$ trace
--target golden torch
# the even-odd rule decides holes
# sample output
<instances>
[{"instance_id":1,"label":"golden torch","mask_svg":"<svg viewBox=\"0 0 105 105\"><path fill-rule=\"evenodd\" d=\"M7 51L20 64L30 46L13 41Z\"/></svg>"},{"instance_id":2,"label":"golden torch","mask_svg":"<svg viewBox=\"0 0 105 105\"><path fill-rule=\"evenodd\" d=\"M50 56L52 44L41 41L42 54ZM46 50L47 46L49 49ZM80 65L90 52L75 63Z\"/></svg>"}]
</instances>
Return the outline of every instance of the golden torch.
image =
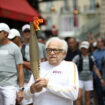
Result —
<instances>
[{"instance_id":1,"label":"golden torch","mask_svg":"<svg viewBox=\"0 0 105 105\"><path fill-rule=\"evenodd\" d=\"M38 43L36 33L36 31L40 30L39 25L41 23L43 23L43 19L39 19L38 17L34 17L34 21L30 23L30 31L31 33L30 38L30 42L29 47L30 45L29 49L30 47L30 58L31 68L33 73L34 79L37 79L39 77L40 65L40 55Z\"/></svg>"}]
</instances>

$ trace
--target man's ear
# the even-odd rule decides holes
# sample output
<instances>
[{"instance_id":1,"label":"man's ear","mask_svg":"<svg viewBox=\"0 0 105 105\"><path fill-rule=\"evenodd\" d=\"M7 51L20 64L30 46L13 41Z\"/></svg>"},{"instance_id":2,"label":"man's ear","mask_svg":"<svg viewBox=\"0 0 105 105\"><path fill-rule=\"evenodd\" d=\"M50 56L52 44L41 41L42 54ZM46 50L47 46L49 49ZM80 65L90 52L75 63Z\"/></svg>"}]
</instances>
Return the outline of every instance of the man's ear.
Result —
<instances>
[{"instance_id":1,"label":"man's ear","mask_svg":"<svg viewBox=\"0 0 105 105\"><path fill-rule=\"evenodd\" d=\"M66 56L66 52L64 50L63 55L65 59Z\"/></svg>"},{"instance_id":2,"label":"man's ear","mask_svg":"<svg viewBox=\"0 0 105 105\"><path fill-rule=\"evenodd\" d=\"M8 32L4 32L4 34L7 38L9 34Z\"/></svg>"}]
</instances>

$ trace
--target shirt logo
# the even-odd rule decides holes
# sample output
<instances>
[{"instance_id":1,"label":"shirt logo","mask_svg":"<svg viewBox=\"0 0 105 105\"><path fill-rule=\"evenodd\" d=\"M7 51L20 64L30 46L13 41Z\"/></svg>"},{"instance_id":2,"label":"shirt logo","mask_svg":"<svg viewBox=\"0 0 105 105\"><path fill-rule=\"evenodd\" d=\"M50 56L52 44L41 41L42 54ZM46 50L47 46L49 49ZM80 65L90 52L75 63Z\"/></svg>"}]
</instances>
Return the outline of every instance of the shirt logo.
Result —
<instances>
[{"instance_id":1,"label":"shirt logo","mask_svg":"<svg viewBox=\"0 0 105 105\"><path fill-rule=\"evenodd\" d=\"M0 55L8 55L9 54L8 50L0 50Z\"/></svg>"},{"instance_id":2,"label":"shirt logo","mask_svg":"<svg viewBox=\"0 0 105 105\"><path fill-rule=\"evenodd\" d=\"M61 74L63 72L61 71L54 70L53 73L56 74Z\"/></svg>"}]
</instances>

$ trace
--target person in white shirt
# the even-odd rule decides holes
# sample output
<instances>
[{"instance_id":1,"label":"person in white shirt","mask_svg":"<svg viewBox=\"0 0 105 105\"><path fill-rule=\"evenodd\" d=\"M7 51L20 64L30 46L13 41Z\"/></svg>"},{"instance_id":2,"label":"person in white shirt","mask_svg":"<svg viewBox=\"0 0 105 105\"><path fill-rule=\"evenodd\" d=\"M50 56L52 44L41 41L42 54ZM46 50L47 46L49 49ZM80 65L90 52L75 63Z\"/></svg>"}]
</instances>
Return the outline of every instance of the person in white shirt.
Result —
<instances>
[{"instance_id":1,"label":"person in white shirt","mask_svg":"<svg viewBox=\"0 0 105 105\"><path fill-rule=\"evenodd\" d=\"M52 37L54 38L50 38L46 43L46 48L47 60L49 60L42 63L41 62L40 69L40 78L34 80L33 75L31 77L29 82L26 87L24 91L24 95L26 99L30 98L31 96L33 99L34 105L73 105L73 101L77 99L79 87L78 71L77 70L76 64L75 64L72 62L70 62L64 61L65 55L66 57L67 47L68 47L66 42L63 40L56 37Z\"/></svg>"}]
</instances>

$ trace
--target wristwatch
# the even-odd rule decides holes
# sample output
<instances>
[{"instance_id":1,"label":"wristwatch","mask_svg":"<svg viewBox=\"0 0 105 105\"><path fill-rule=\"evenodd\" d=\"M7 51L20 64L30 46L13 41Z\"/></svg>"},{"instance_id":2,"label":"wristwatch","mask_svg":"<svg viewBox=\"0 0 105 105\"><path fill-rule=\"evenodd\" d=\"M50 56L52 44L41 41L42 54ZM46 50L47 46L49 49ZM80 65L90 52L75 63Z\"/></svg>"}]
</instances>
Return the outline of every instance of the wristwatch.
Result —
<instances>
[{"instance_id":1,"label":"wristwatch","mask_svg":"<svg viewBox=\"0 0 105 105\"><path fill-rule=\"evenodd\" d=\"M23 91L24 89L24 87L19 87L19 90Z\"/></svg>"}]
</instances>

